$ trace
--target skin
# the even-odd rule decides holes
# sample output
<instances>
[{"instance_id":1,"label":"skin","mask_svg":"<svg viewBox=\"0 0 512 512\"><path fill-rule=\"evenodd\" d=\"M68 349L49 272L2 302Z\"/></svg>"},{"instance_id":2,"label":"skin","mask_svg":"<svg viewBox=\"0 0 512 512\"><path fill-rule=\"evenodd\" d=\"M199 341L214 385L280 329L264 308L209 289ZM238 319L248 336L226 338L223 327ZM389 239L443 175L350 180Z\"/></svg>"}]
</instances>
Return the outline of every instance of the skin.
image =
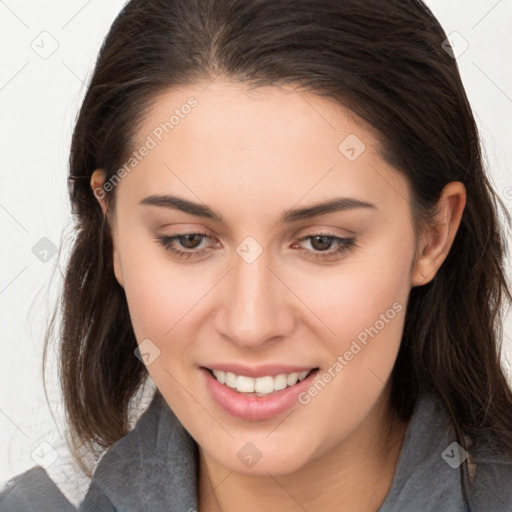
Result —
<instances>
[{"instance_id":1,"label":"skin","mask_svg":"<svg viewBox=\"0 0 512 512\"><path fill-rule=\"evenodd\" d=\"M137 340L151 339L161 353L148 367L149 374L178 418L200 446L199 511L376 511L389 491L407 424L397 421L389 410L390 376L399 348L410 288L428 283L446 258L458 228L465 203L465 186L455 181L443 189L437 223L416 238L412 221L409 185L405 177L381 158L376 133L342 106L310 93L300 93L289 87L261 87L250 91L242 85L218 79L211 84L201 83L173 89L160 96L138 130L134 147L140 147L156 127L192 96L199 102L116 187L116 210L110 212L105 198L97 198L113 224L115 275L125 291ZM248 421L230 416L215 403L206 389L198 367L221 361L254 365L279 362L328 369L366 327L372 326L396 302L404 307L306 406L298 403L290 411L266 421ZM360 208L326 214L293 223L279 224L279 219L285 210L308 206L340 195L374 203L375 208ZM163 207L138 204L146 196L167 193L206 205L222 216L222 222ZM154 239L155 234L172 236L200 231L209 235L191 246L176 241L173 247L186 251L206 251L199 258L179 259ZM314 258L323 248L310 239L300 239L320 233L356 239L356 246L324 260ZM235 250L248 235L254 238L264 251L253 263L247 263ZM352 162L337 147L350 134L356 134L367 148ZM247 442L253 443L263 455L255 465L248 469L236 455ZM97 168L90 183L94 191L103 185L104 172Z\"/></svg>"}]
</instances>

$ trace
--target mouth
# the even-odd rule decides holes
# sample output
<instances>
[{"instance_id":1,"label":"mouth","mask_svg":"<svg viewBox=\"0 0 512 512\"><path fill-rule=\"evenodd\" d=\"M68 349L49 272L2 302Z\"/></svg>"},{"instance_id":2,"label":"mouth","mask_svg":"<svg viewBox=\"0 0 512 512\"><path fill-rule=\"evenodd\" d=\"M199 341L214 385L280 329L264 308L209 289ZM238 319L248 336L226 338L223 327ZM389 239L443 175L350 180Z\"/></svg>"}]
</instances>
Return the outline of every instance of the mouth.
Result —
<instances>
[{"instance_id":1,"label":"mouth","mask_svg":"<svg viewBox=\"0 0 512 512\"><path fill-rule=\"evenodd\" d=\"M286 388L291 387L302 381L319 368L313 368L301 372L281 373L274 376L270 375L254 378L249 376L236 374L232 372L226 372L222 370L205 368L218 382L244 395L262 397L271 395Z\"/></svg>"},{"instance_id":2,"label":"mouth","mask_svg":"<svg viewBox=\"0 0 512 512\"><path fill-rule=\"evenodd\" d=\"M299 403L298 399L299 395L310 387L319 372L319 367L307 369L302 368L298 371L265 375L258 371L258 376L253 377L228 371L226 369L199 367L204 379L204 384L209 395L218 406L225 412L234 417L248 421L257 421L268 420L286 412ZM250 373L246 368L245 373ZM297 371L300 368L292 368Z\"/></svg>"}]
</instances>

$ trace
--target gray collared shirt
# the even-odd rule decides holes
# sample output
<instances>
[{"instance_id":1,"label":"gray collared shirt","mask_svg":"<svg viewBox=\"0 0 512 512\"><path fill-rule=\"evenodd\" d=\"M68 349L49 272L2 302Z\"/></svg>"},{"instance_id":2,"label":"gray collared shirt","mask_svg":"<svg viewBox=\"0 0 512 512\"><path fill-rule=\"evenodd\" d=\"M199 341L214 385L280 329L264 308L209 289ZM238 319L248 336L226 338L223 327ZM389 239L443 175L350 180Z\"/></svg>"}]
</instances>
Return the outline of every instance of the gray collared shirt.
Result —
<instances>
[{"instance_id":1,"label":"gray collared shirt","mask_svg":"<svg viewBox=\"0 0 512 512\"><path fill-rule=\"evenodd\" d=\"M108 450L96 468L88 492L79 507L79 512L136 511L197 512L198 447L157 391L154 399L133 430ZM466 508L462 497L460 464L467 456L456 443L453 427L438 400L424 395L418 402L406 432L390 490L378 512L512 512L512 459L492 450L480 450L470 454L476 470L471 488L470 507ZM15 478L0 496L0 512L36 511L41 512L71 512L76 510L59 491L42 468L35 468Z\"/></svg>"}]
</instances>

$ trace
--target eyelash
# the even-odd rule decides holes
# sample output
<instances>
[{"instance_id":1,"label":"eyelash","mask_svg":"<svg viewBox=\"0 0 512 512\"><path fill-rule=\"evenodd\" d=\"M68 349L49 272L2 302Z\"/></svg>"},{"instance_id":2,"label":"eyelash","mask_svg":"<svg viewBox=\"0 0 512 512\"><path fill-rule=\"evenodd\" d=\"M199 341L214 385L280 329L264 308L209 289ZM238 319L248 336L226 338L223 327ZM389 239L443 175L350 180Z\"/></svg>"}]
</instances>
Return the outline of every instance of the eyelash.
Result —
<instances>
[{"instance_id":1,"label":"eyelash","mask_svg":"<svg viewBox=\"0 0 512 512\"><path fill-rule=\"evenodd\" d=\"M302 250L301 252L320 260L327 260L344 253L352 248L357 246L355 238L344 238L325 233L317 233L317 234L305 236L297 241L300 242L318 237L325 237L333 241L338 247L333 251L318 251ZM201 257L207 250L179 250L172 246L173 242L187 236L200 236L210 238L205 232L192 232L179 235L170 236L162 235L155 235L156 241L167 250L176 256L181 259L187 259Z\"/></svg>"}]
</instances>

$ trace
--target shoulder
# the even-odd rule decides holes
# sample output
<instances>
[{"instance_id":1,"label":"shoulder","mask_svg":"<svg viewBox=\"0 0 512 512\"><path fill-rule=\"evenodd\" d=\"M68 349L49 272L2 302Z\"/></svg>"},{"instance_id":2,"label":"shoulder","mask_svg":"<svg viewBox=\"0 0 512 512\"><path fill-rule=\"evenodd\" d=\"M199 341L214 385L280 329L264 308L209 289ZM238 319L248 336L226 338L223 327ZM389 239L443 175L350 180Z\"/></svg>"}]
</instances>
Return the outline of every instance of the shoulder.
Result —
<instances>
[{"instance_id":1,"label":"shoulder","mask_svg":"<svg viewBox=\"0 0 512 512\"><path fill-rule=\"evenodd\" d=\"M495 444L490 445L488 444L474 450L469 456L470 468L473 472L471 488L471 497L470 501L475 511L478 512L486 510L492 510L498 512L507 512L512 511L512 454L507 455Z\"/></svg>"},{"instance_id":2,"label":"shoulder","mask_svg":"<svg viewBox=\"0 0 512 512\"><path fill-rule=\"evenodd\" d=\"M446 463L449 456L454 455L454 449L458 452L455 456L459 458L460 472L460 478L466 482L467 493L471 512L512 512L512 453L505 451L503 445L496 436L491 436L486 439L480 439L478 443L472 442L470 437L465 436L467 451L455 442L455 437L443 451L442 456ZM438 436L444 427L451 432L450 436L455 436L452 423L444 406L438 397L430 397L430 413L436 418L430 427L434 426ZM449 451L454 444L459 446ZM449 436L444 442L450 441ZM457 464L454 469L459 469Z\"/></svg>"},{"instance_id":3,"label":"shoulder","mask_svg":"<svg viewBox=\"0 0 512 512\"><path fill-rule=\"evenodd\" d=\"M491 447L489 443L470 446L468 454L458 442L454 427L444 406L438 396L424 395L417 402L404 439L393 481L390 491L379 512L394 512L399 509L404 512L431 511L512 512L512 463L497 446ZM464 505L463 486L470 505L469 509ZM471 475L471 467L473 475L472 480L466 479L468 469Z\"/></svg>"},{"instance_id":4,"label":"shoulder","mask_svg":"<svg viewBox=\"0 0 512 512\"><path fill-rule=\"evenodd\" d=\"M473 442L469 436L464 436L467 451L455 441L455 432L446 410L439 398L434 398L431 402L432 412L437 418L435 423L437 432L440 433L443 422L449 428L453 439L442 452L442 457L446 463L450 463L448 459L455 455L459 462L453 468L459 470L461 482L464 481L471 512L512 512L512 452L507 452L497 436L480 437L477 443ZM445 442L451 440L447 437ZM456 459L452 459L453 464Z\"/></svg>"},{"instance_id":5,"label":"shoulder","mask_svg":"<svg viewBox=\"0 0 512 512\"><path fill-rule=\"evenodd\" d=\"M123 511L188 509L195 504L196 494L196 476L197 464L195 443L168 406L160 394L156 393L155 397L148 408L140 418L135 428L105 452L95 471L88 491L79 509L84 512L98 510L106 511L123 510Z\"/></svg>"},{"instance_id":6,"label":"shoulder","mask_svg":"<svg viewBox=\"0 0 512 512\"><path fill-rule=\"evenodd\" d=\"M75 508L60 491L44 469L38 466L31 469L19 475L8 482L6 487L0 494L0 512L76 512Z\"/></svg>"}]
</instances>

